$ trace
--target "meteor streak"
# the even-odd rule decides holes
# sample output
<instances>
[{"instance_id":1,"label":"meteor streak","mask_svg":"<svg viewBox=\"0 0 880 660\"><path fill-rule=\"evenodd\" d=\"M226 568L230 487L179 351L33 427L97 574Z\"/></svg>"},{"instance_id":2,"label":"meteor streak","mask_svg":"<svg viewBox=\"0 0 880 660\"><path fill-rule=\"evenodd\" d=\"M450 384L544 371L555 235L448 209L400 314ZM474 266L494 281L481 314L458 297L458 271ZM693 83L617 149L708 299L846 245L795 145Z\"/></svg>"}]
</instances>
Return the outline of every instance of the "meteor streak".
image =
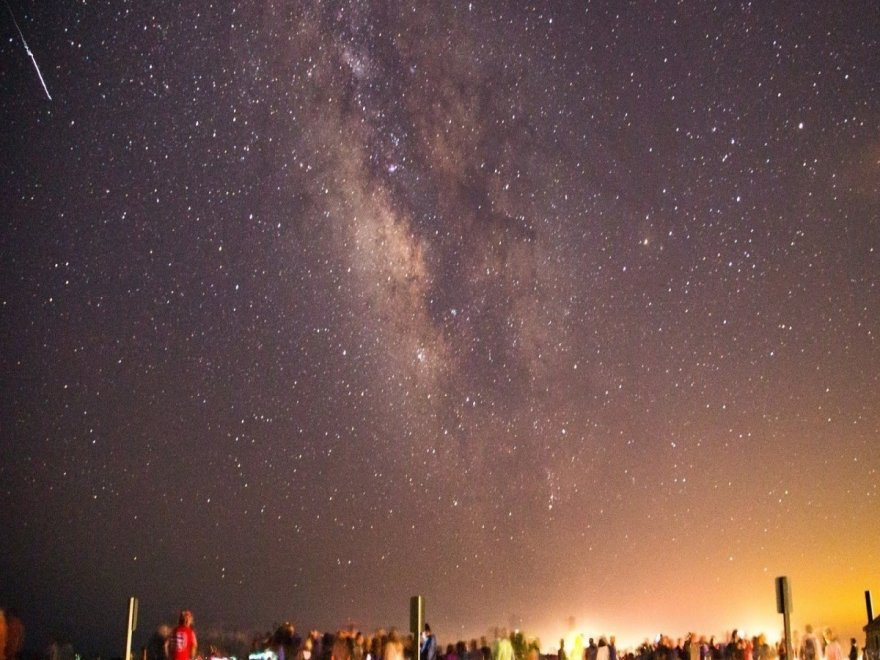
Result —
<instances>
[{"instance_id":1,"label":"meteor streak","mask_svg":"<svg viewBox=\"0 0 880 660\"><path fill-rule=\"evenodd\" d=\"M18 24L14 14L7 0L5 3L15 26L20 36L27 54L32 61L42 86L46 94L47 98L51 101L52 99L40 70L39 66L31 50L29 49L22 31Z\"/></svg>"}]
</instances>

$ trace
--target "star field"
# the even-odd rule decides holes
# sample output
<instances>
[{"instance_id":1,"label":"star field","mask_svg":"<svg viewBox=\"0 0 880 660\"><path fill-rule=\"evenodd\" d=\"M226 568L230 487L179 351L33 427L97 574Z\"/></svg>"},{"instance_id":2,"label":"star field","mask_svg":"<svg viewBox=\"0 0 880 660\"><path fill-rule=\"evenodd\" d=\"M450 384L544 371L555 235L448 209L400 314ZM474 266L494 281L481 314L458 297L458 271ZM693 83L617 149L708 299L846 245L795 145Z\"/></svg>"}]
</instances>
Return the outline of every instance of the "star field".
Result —
<instances>
[{"instance_id":1,"label":"star field","mask_svg":"<svg viewBox=\"0 0 880 660\"><path fill-rule=\"evenodd\" d=\"M197 627L264 627L287 618L304 627L406 625L408 596L426 595L429 619L442 641L483 634L494 624L525 628L552 645L573 615L584 629L635 643L653 633L742 629L778 636L772 578L791 575L796 624L832 625L849 638L864 625L862 592L876 575L880 544L870 529L880 506L880 287L879 15L874 4L549 3L437 3L267 2L10 5L53 97L48 101L11 20L4 22L0 55L3 173L0 450L0 604L20 608L32 639L71 638L84 652L121 653L126 598L140 597L142 637L184 605L196 611Z\"/></svg>"}]
</instances>

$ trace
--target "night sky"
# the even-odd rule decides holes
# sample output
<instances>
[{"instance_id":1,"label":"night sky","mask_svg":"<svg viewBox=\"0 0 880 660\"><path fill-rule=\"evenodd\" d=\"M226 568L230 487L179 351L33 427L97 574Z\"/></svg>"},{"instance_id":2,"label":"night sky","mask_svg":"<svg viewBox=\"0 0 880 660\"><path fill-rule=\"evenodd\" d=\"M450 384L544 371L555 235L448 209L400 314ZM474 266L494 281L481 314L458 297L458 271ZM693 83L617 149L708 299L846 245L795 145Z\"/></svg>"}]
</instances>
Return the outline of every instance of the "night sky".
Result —
<instances>
[{"instance_id":1,"label":"night sky","mask_svg":"<svg viewBox=\"0 0 880 660\"><path fill-rule=\"evenodd\" d=\"M0 606L18 606L34 649L55 635L87 653L122 654L128 595L141 598L137 646L182 606L193 608L200 632L223 626L264 629L287 618L304 628L407 626L409 596L425 595L428 620L444 643L500 625L524 628L552 649L572 618L583 633L615 633L626 645L658 633L780 632L772 580L791 576L795 627L832 625L848 638L865 624L863 590L880 588L880 11L876 2L568 2L43 2L11 0L0 22L2 218L0 225ZM30 59L8 9L12 10L35 59Z\"/></svg>"}]
</instances>

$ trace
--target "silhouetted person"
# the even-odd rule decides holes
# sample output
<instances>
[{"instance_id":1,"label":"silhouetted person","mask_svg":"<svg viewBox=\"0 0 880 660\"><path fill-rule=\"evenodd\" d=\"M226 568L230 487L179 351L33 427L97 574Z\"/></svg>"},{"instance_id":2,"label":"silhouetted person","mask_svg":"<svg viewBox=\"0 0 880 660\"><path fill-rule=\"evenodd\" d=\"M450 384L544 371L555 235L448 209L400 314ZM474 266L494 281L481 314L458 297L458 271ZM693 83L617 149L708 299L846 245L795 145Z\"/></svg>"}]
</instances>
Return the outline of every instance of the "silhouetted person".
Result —
<instances>
[{"instance_id":1,"label":"silhouetted person","mask_svg":"<svg viewBox=\"0 0 880 660\"><path fill-rule=\"evenodd\" d=\"M491 660L492 650L485 636L481 637L480 644L480 649L482 660Z\"/></svg>"},{"instance_id":2,"label":"silhouetted person","mask_svg":"<svg viewBox=\"0 0 880 660\"><path fill-rule=\"evenodd\" d=\"M7 642L8 631L5 613L1 607L0 609L0 660L5 660L5 654Z\"/></svg>"},{"instance_id":3,"label":"silhouetted person","mask_svg":"<svg viewBox=\"0 0 880 660\"><path fill-rule=\"evenodd\" d=\"M419 660L437 660L437 644L436 639L432 632L430 625L426 621L420 642L419 655Z\"/></svg>"},{"instance_id":4,"label":"silhouetted person","mask_svg":"<svg viewBox=\"0 0 880 660\"><path fill-rule=\"evenodd\" d=\"M404 660L404 646L400 634L393 628L389 633L388 639L384 651L384 660Z\"/></svg>"},{"instance_id":5,"label":"silhouetted person","mask_svg":"<svg viewBox=\"0 0 880 660\"><path fill-rule=\"evenodd\" d=\"M166 644L171 633L171 628L167 624L163 624L157 627L157 628L148 641L146 648L146 654L147 660L165 660L165 653Z\"/></svg>"},{"instance_id":6,"label":"silhouetted person","mask_svg":"<svg viewBox=\"0 0 880 660\"><path fill-rule=\"evenodd\" d=\"M351 660L353 655L353 648L354 640L349 636L337 635L335 640L332 645L331 656L331 660Z\"/></svg>"},{"instance_id":7,"label":"silhouetted person","mask_svg":"<svg viewBox=\"0 0 880 660\"><path fill-rule=\"evenodd\" d=\"M805 634L802 640L800 658L802 660L819 660L821 657L821 647L818 638L813 632L813 627L809 624L805 626Z\"/></svg>"},{"instance_id":8,"label":"silhouetted person","mask_svg":"<svg viewBox=\"0 0 880 660\"><path fill-rule=\"evenodd\" d=\"M197 640L194 628L193 629L194 619L193 614L188 610L183 610L180 612L178 624L166 641L165 648L165 653L167 660L192 660L196 657L197 649Z\"/></svg>"},{"instance_id":9,"label":"silhouetted person","mask_svg":"<svg viewBox=\"0 0 880 660\"><path fill-rule=\"evenodd\" d=\"M25 629L18 612L16 608L11 608L6 612L7 634L5 653L6 660L19 660L23 649L25 636Z\"/></svg>"},{"instance_id":10,"label":"silhouetted person","mask_svg":"<svg viewBox=\"0 0 880 660\"><path fill-rule=\"evenodd\" d=\"M833 634L829 634L829 638L825 648L825 656L826 660L843 660L843 652L838 640L837 636Z\"/></svg>"}]
</instances>

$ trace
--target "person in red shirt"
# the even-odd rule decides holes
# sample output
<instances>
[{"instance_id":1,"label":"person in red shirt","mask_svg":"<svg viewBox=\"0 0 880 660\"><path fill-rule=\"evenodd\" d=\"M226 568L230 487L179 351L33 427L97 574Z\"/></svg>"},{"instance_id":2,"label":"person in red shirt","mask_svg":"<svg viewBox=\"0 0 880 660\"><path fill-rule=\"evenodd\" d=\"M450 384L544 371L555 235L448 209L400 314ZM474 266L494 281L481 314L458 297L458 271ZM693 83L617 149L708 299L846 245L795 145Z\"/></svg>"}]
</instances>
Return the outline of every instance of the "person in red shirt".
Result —
<instances>
[{"instance_id":1,"label":"person in red shirt","mask_svg":"<svg viewBox=\"0 0 880 660\"><path fill-rule=\"evenodd\" d=\"M165 655L168 660L194 660L197 652L197 638L193 627L194 619L192 613L188 610L181 610L178 625L172 632L165 644Z\"/></svg>"}]
</instances>

